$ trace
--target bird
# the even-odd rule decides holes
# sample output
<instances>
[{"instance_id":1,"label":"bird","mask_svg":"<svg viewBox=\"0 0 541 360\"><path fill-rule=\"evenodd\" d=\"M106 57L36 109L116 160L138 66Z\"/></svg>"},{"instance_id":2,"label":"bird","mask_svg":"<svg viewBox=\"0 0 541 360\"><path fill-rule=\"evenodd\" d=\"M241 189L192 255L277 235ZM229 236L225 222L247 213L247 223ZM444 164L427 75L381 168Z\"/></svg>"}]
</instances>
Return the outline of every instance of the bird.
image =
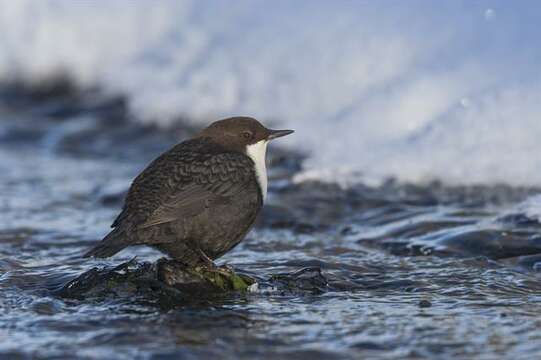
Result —
<instances>
[{"instance_id":1,"label":"bird","mask_svg":"<svg viewBox=\"0 0 541 360\"><path fill-rule=\"evenodd\" d=\"M112 229L98 244L82 256L86 257L107 258L131 245L145 245L153 247L175 260L191 266L202 265L215 268L214 261L238 245L250 230L267 196L267 174L265 161L267 145L271 140L291 134L293 130L270 130L253 117L238 116L219 120L211 124L194 137L174 146L151 162L133 181L126 196L122 210L112 224Z\"/></svg>"}]
</instances>

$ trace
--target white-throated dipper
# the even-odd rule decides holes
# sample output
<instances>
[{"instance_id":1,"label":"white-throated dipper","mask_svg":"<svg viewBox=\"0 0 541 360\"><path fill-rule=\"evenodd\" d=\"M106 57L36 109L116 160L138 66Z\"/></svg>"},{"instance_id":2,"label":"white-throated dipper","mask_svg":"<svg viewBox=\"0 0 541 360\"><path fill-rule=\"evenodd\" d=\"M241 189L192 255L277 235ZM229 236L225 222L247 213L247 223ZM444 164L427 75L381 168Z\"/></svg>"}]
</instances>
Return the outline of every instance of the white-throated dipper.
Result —
<instances>
[{"instance_id":1,"label":"white-throated dipper","mask_svg":"<svg viewBox=\"0 0 541 360\"><path fill-rule=\"evenodd\" d=\"M129 190L122 210L112 225L113 230L96 246L86 253L85 257L108 257L131 245L150 245L176 259L190 265L201 263L212 266L212 260L219 258L238 244L251 228L265 199L267 191L267 179L265 159L267 143L276 138L291 134L294 130L272 130L265 127L256 120L249 117L233 117L214 122L195 137L178 144L154 160L133 182Z\"/></svg>"}]
</instances>

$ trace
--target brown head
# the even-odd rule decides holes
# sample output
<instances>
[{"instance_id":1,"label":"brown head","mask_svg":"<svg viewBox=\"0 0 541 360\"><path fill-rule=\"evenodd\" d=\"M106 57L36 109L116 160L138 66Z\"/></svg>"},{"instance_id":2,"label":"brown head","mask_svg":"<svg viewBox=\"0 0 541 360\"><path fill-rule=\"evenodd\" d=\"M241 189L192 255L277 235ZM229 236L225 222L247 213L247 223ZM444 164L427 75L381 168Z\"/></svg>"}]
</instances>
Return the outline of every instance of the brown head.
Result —
<instances>
[{"instance_id":1,"label":"brown head","mask_svg":"<svg viewBox=\"0 0 541 360\"><path fill-rule=\"evenodd\" d=\"M274 130L264 127L260 122L253 118L249 117L232 117L214 122L202 131L198 137L208 137L214 142L221 145L230 150L246 153L249 146L259 143L266 143L276 138L290 134L294 132L293 130Z\"/></svg>"}]
</instances>

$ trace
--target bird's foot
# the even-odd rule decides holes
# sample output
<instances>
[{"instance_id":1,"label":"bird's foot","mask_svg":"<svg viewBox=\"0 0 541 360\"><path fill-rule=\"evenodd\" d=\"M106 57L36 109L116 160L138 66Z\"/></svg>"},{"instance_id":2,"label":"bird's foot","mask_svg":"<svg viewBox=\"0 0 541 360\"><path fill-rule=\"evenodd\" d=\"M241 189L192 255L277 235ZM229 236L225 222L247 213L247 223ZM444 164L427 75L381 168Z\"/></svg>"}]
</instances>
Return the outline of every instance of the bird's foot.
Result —
<instances>
[{"instance_id":1,"label":"bird's foot","mask_svg":"<svg viewBox=\"0 0 541 360\"><path fill-rule=\"evenodd\" d=\"M219 267L214 263L212 259L210 259L200 248L199 251L200 259L203 265L209 269L215 270Z\"/></svg>"}]
</instances>

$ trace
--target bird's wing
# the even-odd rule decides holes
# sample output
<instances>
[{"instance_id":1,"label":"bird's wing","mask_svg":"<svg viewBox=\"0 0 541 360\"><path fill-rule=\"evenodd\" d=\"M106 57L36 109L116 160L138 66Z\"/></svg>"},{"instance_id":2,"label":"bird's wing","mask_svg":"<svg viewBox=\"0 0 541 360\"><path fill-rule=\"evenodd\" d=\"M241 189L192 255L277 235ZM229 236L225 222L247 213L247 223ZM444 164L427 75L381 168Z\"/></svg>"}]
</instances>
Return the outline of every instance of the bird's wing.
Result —
<instances>
[{"instance_id":1,"label":"bird's wing","mask_svg":"<svg viewBox=\"0 0 541 360\"><path fill-rule=\"evenodd\" d=\"M246 181L241 181L231 182L231 177L224 173L225 178L219 179L213 184L205 184L193 182L186 186L171 194L152 214L143 224L137 226L141 229L173 221L184 218L189 218L197 215L213 204L228 201L230 197L234 196L246 189Z\"/></svg>"},{"instance_id":2,"label":"bird's wing","mask_svg":"<svg viewBox=\"0 0 541 360\"><path fill-rule=\"evenodd\" d=\"M202 140L193 140L178 145L158 158L145 169L134 181L127 196L123 211L113 223L113 227L122 227L129 231L153 226L184 218L192 217L200 213L213 203L224 201L244 190L247 183L255 178L252 160L244 154L220 151Z\"/></svg>"}]
</instances>

